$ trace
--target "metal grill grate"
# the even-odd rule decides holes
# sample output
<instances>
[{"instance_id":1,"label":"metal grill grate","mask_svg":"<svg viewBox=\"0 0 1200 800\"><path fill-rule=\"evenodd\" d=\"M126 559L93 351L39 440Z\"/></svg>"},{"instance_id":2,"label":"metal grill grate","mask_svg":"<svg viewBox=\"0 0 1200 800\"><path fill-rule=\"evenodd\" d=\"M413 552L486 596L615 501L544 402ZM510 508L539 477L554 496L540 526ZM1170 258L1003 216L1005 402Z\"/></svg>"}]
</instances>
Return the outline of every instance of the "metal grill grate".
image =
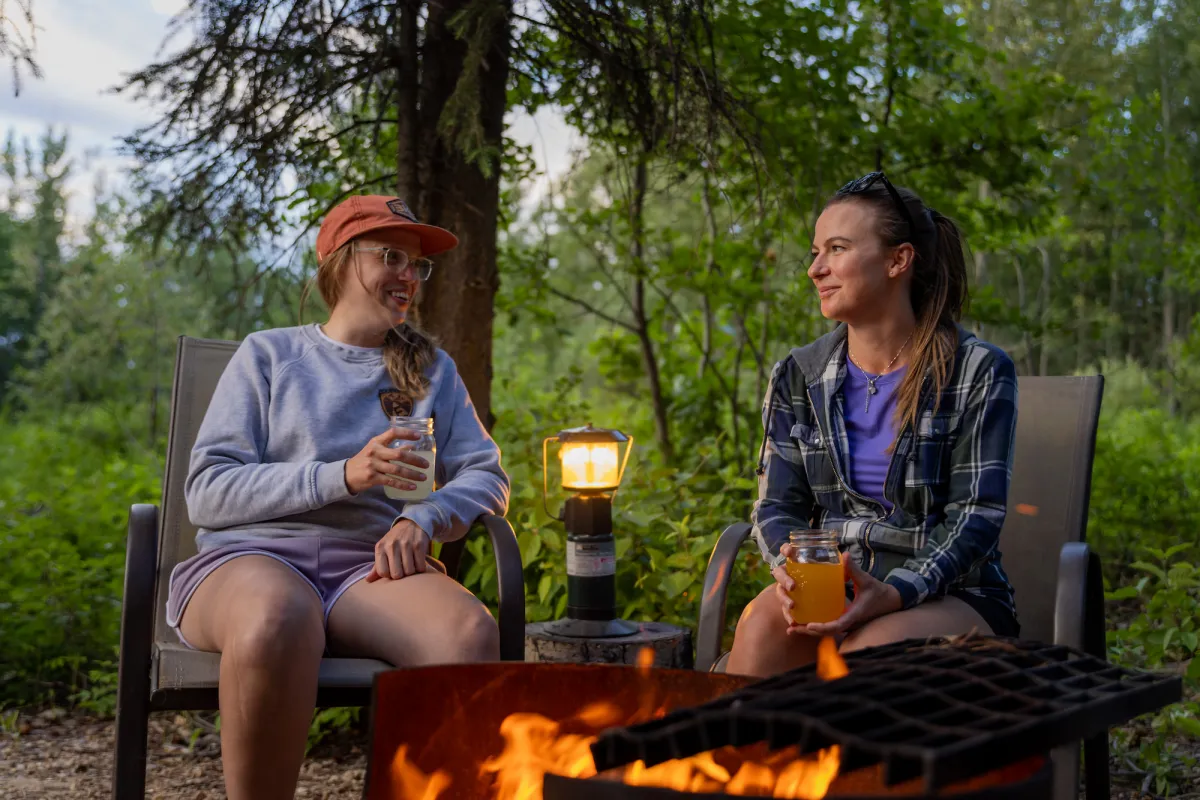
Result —
<instances>
[{"instance_id":1,"label":"metal grill grate","mask_svg":"<svg viewBox=\"0 0 1200 800\"><path fill-rule=\"evenodd\" d=\"M606 731L591 748L598 771L642 760L650 765L728 745L738 746L764 741L773 749L797 744L805 754L836 744L842 747L842 772L881 763L887 786L920 777L931 790L1098 733L1114 725L1181 699L1182 679L1124 669L1067 647L1012 640L969 638L956 640L910 640L846 655L851 674L833 682L822 682L811 666L759 682L705 704L676 711L652 722Z\"/></svg>"}]
</instances>

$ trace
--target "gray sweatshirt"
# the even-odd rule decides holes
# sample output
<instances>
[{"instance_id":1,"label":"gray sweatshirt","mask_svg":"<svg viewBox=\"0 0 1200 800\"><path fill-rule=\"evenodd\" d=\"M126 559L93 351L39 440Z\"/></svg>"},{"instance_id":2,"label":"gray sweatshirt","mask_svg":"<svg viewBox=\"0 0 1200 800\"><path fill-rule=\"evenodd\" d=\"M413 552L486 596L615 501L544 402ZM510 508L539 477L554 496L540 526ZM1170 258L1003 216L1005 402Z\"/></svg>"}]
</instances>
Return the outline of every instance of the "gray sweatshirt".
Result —
<instances>
[{"instance_id":1,"label":"gray sweatshirt","mask_svg":"<svg viewBox=\"0 0 1200 800\"><path fill-rule=\"evenodd\" d=\"M352 496L344 481L345 462L390 426L379 393L392 388L379 348L362 348L335 342L315 324L252 333L243 341L221 377L197 436L184 491L199 550L260 539L300 536L342 538L375 543L401 518L412 520L434 539L444 541L460 538L479 514L506 514L510 482L502 468L499 449L480 422L452 359L440 349L429 371L430 391L413 409L412 416L435 417L437 491L417 503L389 499L378 486Z\"/></svg>"}]
</instances>

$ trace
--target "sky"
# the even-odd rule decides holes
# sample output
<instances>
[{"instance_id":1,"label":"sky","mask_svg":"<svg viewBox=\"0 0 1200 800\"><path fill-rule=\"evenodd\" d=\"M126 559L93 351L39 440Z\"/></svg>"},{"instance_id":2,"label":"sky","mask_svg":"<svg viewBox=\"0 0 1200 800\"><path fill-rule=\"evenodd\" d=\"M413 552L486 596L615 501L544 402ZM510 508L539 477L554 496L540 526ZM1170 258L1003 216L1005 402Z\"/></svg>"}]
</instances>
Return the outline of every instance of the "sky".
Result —
<instances>
[{"instance_id":1,"label":"sky","mask_svg":"<svg viewBox=\"0 0 1200 800\"><path fill-rule=\"evenodd\" d=\"M34 0L34 16L38 28L36 59L44 74L40 80L24 75L19 96L15 96L7 62L0 71L0 136L12 131L19 137L39 138L49 126L68 133L76 173L68 186L68 228L77 231L92 206L93 188L98 172L105 172L111 185L126 164L116 151L121 137L154 120L154 109L148 104L110 91L124 76L152 62L161 51L170 18L185 6L185 0ZM509 113L509 135L521 143L532 145L541 173L530 191L531 198L542 195L551 181L569 167L572 149L579 146L580 138L554 111L547 109L532 117L523 113Z\"/></svg>"}]
</instances>

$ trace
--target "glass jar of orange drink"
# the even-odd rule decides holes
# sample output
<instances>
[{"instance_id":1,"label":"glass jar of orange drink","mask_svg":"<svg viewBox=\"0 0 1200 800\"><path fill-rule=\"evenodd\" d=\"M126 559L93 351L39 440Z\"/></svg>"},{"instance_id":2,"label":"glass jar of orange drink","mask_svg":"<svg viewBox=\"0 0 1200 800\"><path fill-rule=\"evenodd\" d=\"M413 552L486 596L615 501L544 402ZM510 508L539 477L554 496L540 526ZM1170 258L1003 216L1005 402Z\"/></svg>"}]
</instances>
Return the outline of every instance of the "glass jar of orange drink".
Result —
<instances>
[{"instance_id":1,"label":"glass jar of orange drink","mask_svg":"<svg viewBox=\"0 0 1200 800\"><path fill-rule=\"evenodd\" d=\"M791 552L785 564L785 570L795 583L794 587L788 594L794 604L790 613L796 624L834 621L842 615L845 605L845 581L835 532L827 530L798 530L789 533Z\"/></svg>"}]
</instances>

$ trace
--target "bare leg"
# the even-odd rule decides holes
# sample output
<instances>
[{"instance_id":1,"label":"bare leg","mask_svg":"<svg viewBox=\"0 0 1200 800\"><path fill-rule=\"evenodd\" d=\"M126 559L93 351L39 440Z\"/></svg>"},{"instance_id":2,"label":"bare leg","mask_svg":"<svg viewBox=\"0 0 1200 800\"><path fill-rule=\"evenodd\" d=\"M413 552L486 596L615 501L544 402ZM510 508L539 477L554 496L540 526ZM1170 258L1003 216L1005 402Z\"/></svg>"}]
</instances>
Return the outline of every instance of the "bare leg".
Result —
<instances>
[{"instance_id":1,"label":"bare leg","mask_svg":"<svg viewBox=\"0 0 1200 800\"><path fill-rule=\"evenodd\" d=\"M454 580L439 572L429 571L408 576L399 580L383 579L370 583L359 581L347 589L334 605L328 617L328 632L331 649L341 655L379 658L399 666L499 660L499 630L488 609L473 595Z\"/></svg>"},{"instance_id":2,"label":"bare leg","mask_svg":"<svg viewBox=\"0 0 1200 800\"><path fill-rule=\"evenodd\" d=\"M733 646L726 668L727 673L764 677L787 671L815 661L818 638L800 634L787 635L787 622L773 582L747 605L736 628Z\"/></svg>"},{"instance_id":3,"label":"bare leg","mask_svg":"<svg viewBox=\"0 0 1200 800\"><path fill-rule=\"evenodd\" d=\"M202 582L188 604L180 628L189 642L201 649L221 653L219 697L223 764L227 795L232 800L293 798L316 698L318 668L324 647L322 604L311 587L285 564L264 555L243 555L224 563Z\"/></svg>"},{"instance_id":4,"label":"bare leg","mask_svg":"<svg viewBox=\"0 0 1200 800\"><path fill-rule=\"evenodd\" d=\"M980 635L990 635L994 632L971 606L955 597L945 597L940 599L932 599L910 609L889 614L876 618L848 634L841 647L843 652L886 644L906 639L964 634L976 629Z\"/></svg>"},{"instance_id":5,"label":"bare leg","mask_svg":"<svg viewBox=\"0 0 1200 800\"><path fill-rule=\"evenodd\" d=\"M733 648L727 666L727 672L762 677L778 674L811 663L815 658L818 638L801 635L789 635L773 583L747 606L737 626ZM989 635L993 632L983 619L967 604L957 598L947 597L928 601L914 608L889 614L875 619L846 635L840 646L841 651L846 652L912 638L957 635L976 629L981 635Z\"/></svg>"}]
</instances>

